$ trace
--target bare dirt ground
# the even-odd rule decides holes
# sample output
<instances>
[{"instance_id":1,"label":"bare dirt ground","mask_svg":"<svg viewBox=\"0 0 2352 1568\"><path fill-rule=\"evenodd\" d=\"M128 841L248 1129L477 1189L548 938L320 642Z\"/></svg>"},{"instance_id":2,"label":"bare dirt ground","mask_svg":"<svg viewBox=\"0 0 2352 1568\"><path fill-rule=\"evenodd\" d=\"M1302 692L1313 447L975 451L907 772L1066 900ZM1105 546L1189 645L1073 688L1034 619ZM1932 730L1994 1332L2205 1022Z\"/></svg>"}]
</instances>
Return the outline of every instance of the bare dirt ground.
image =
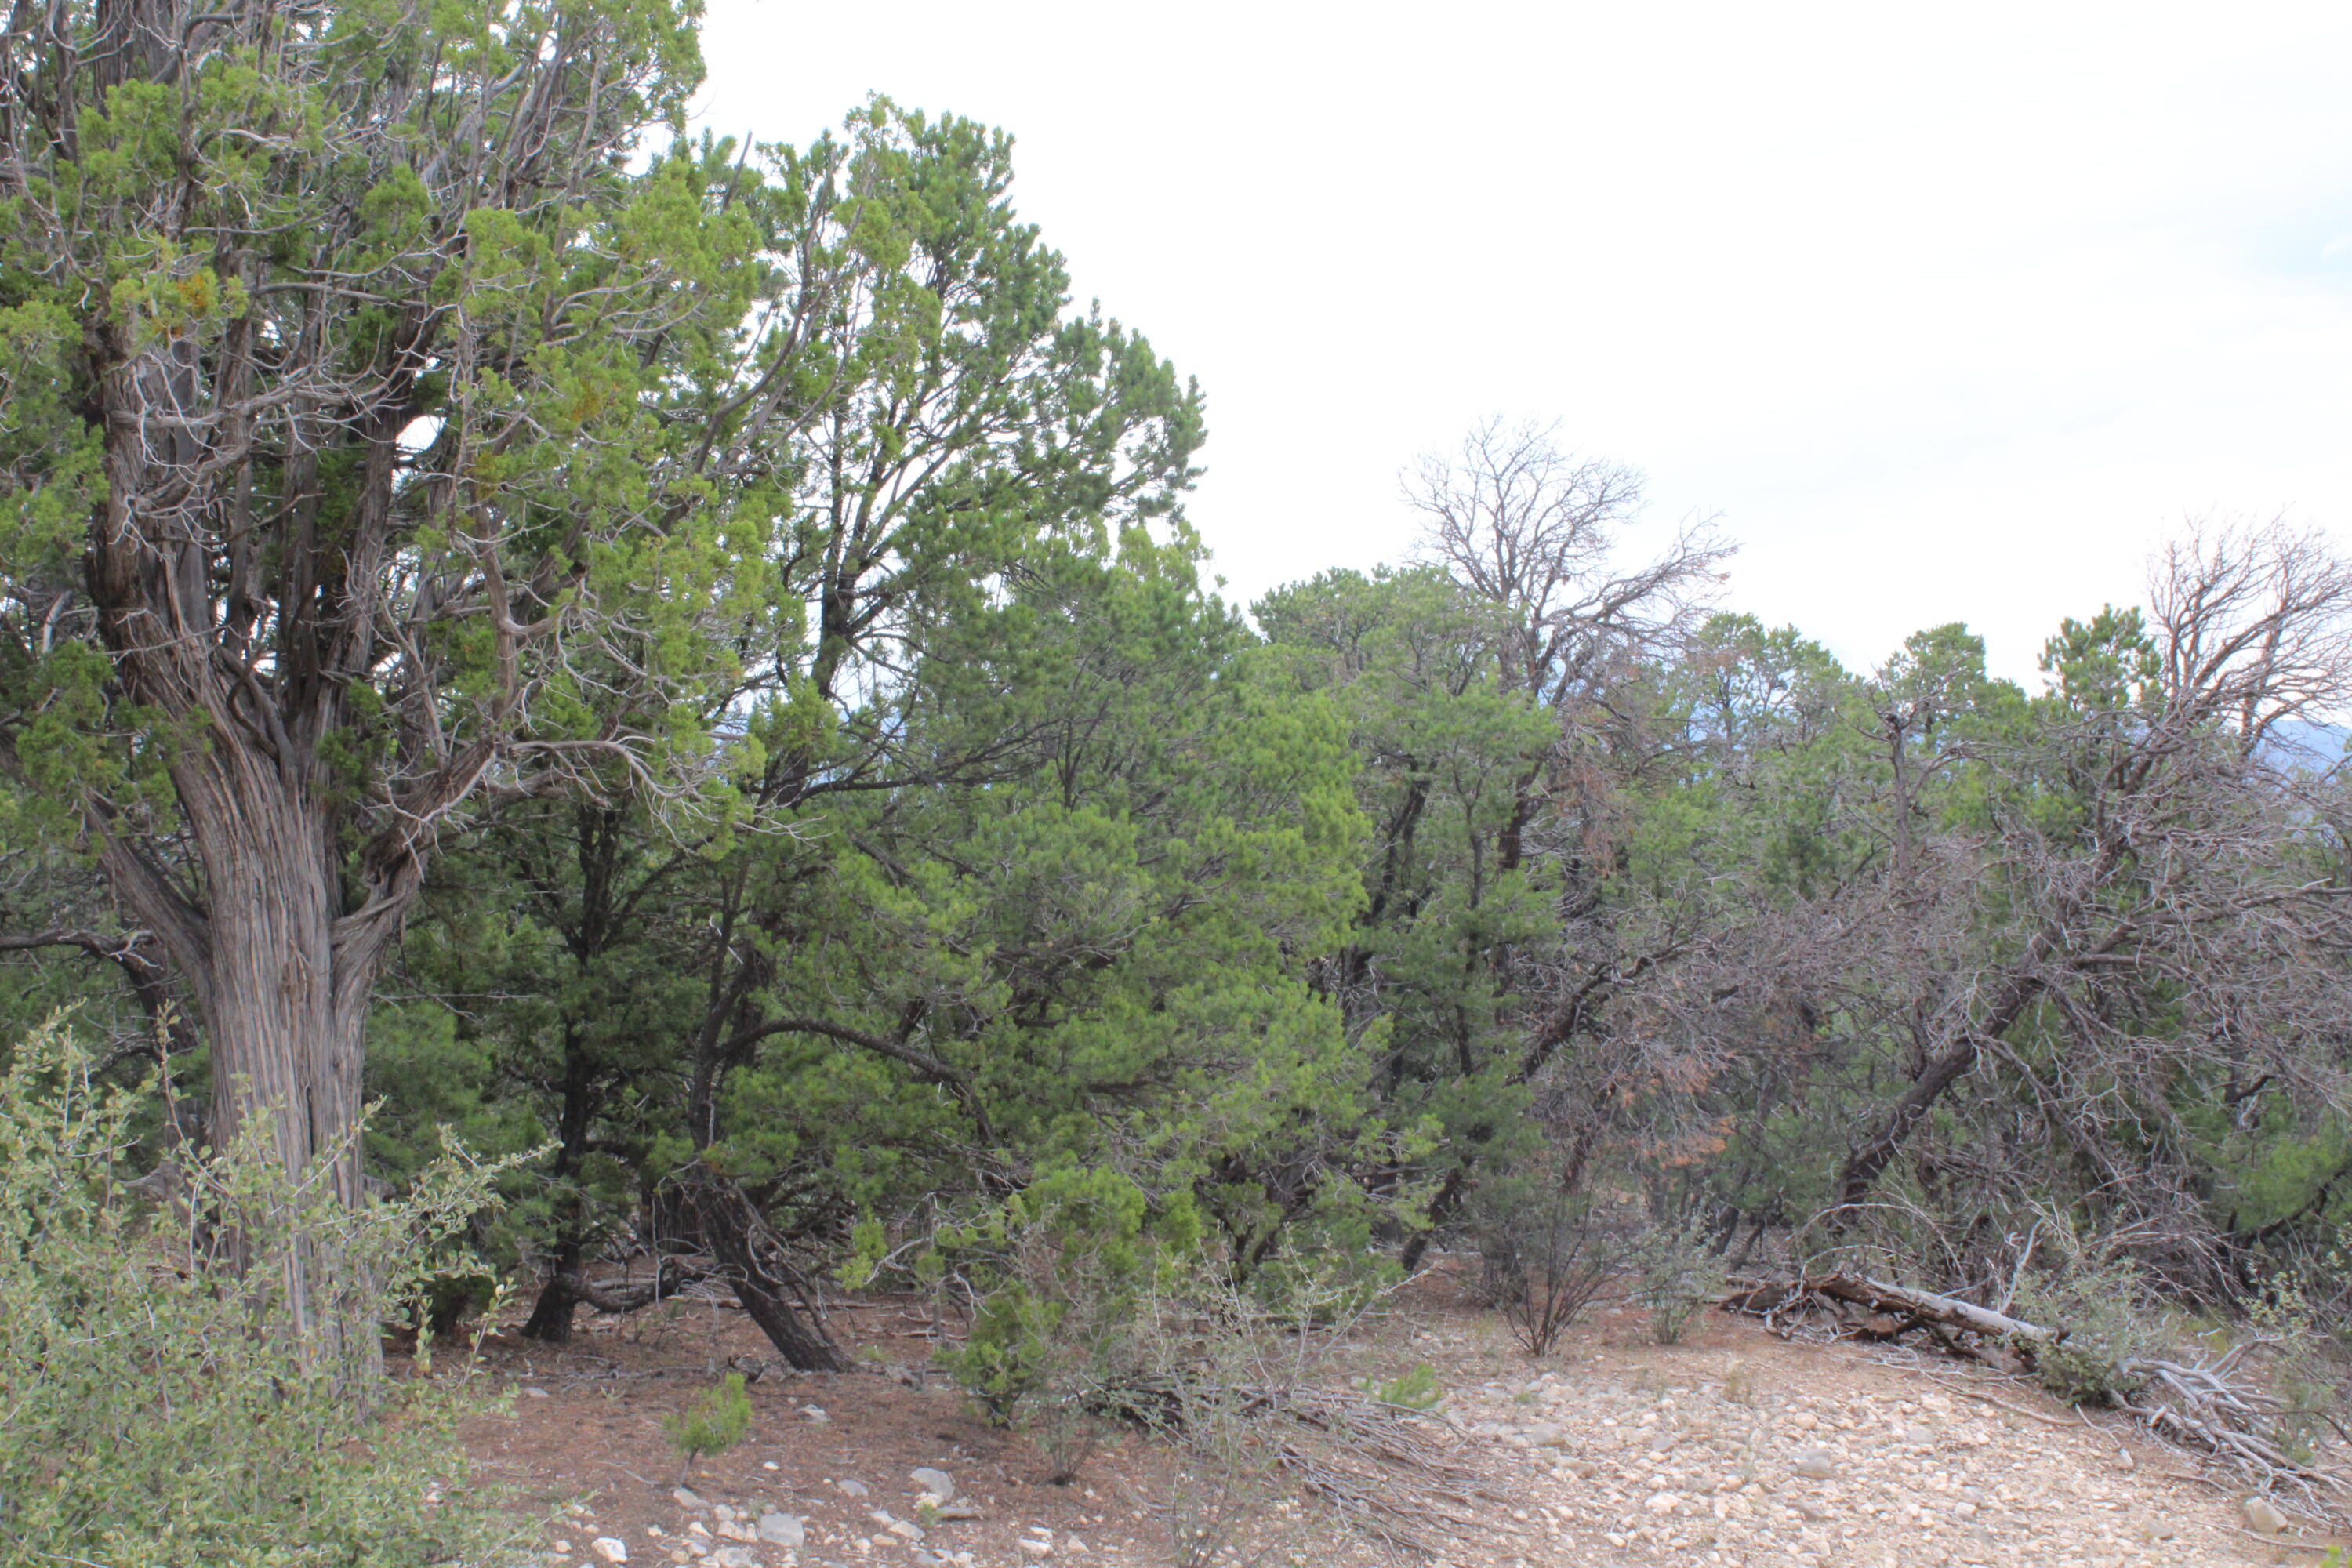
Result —
<instances>
[{"instance_id":1,"label":"bare dirt ground","mask_svg":"<svg viewBox=\"0 0 2352 1568\"><path fill-rule=\"evenodd\" d=\"M1605 1309L1541 1363L1525 1357L1496 1318L1467 1310L1440 1281L1427 1281L1338 1349L1337 1375L1387 1377L1427 1363L1444 1384L1457 1452L1477 1477L1465 1493L1466 1525L1427 1535L1424 1553L1372 1542L1306 1507L1254 1503L1241 1531L1283 1551L1265 1561L1369 1568L1409 1563L1459 1568L1574 1568L1659 1563L1848 1565L2031 1564L2037 1568L2319 1563L2331 1538L2307 1530L2276 1541L2243 1530L2237 1492L2116 1420L2070 1412L2028 1385L1879 1348L1781 1341L1750 1321L1710 1313L1679 1346L1655 1346L1642 1312ZM1152 1568L1171 1563L1167 1503L1204 1493L1181 1457L1133 1433L1110 1435L1069 1485L1052 1485L1045 1458L1021 1436L988 1427L927 1364L934 1343L929 1313L910 1304L869 1300L836 1310L835 1331L875 1371L833 1376L769 1371L751 1384L756 1422L743 1444L696 1465L685 1491L659 1422L728 1368L770 1360L756 1331L735 1310L702 1303L620 1321L583 1316L583 1334L562 1352L501 1334L484 1347L491 1373L517 1391L512 1417L484 1421L469 1435L486 1479L557 1521L536 1542L548 1564L694 1563L708 1568L1002 1568L1042 1563ZM926 1506L916 1467L945 1471L959 1495L946 1510Z\"/></svg>"}]
</instances>

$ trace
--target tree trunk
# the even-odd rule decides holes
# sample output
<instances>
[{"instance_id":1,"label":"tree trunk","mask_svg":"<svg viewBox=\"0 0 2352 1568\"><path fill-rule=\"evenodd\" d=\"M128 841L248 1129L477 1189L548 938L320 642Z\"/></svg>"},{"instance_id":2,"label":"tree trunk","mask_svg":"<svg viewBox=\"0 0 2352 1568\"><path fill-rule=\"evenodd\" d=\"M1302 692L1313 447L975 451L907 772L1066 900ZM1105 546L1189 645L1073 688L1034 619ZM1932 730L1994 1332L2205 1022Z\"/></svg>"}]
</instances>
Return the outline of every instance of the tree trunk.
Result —
<instances>
[{"instance_id":1,"label":"tree trunk","mask_svg":"<svg viewBox=\"0 0 2352 1568\"><path fill-rule=\"evenodd\" d=\"M2013 974L1981 1019L1963 1027L1943 1052L1931 1058L1874 1136L1852 1149L1835 1181L1830 1234L1838 1235L1849 1228L1874 1185L1942 1096L1975 1066L1984 1042L2000 1040L2042 991L2043 983L2031 972ZM2039 962L2056 943L2046 931L2028 944L2027 962Z\"/></svg>"},{"instance_id":2,"label":"tree trunk","mask_svg":"<svg viewBox=\"0 0 2352 1568\"><path fill-rule=\"evenodd\" d=\"M1927 1064L1873 1136L1852 1149L1835 1184L1833 1234L1847 1228L1876 1182L1941 1096L1974 1065L1979 1052L1975 1035L1969 1033Z\"/></svg>"},{"instance_id":3,"label":"tree trunk","mask_svg":"<svg viewBox=\"0 0 2352 1568\"><path fill-rule=\"evenodd\" d=\"M289 787L272 763L216 731L206 745L188 747L170 769L203 878L200 889L186 892L131 846L108 840L101 850L110 882L130 914L159 937L189 984L209 1042L213 1086L209 1128L215 1145L231 1146L257 1123L282 1169L297 1181L321 1177L334 1203L354 1207L364 1195L361 1132L364 1012L390 936L414 898L415 876L352 918L337 918L341 891L333 855L332 816L298 786ZM331 1256L310 1237L287 1249L283 1287L289 1330L308 1362L365 1374L380 1365L378 1326L363 1310L372 1282L345 1277L348 1261Z\"/></svg>"},{"instance_id":4,"label":"tree trunk","mask_svg":"<svg viewBox=\"0 0 2352 1568\"><path fill-rule=\"evenodd\" d=\"M789 1364L801 1371L842 1372L852 1368L818 1321L805 1287L782 1257L770 1226L738 1184L698 1160L684 1177L697 1228L741 1301L743 1308Z\"/></svg>"},{"instance_id":5,"label":"tree trunk","mask_svg":"<svg viewBox=\"0 0 2352 1568\"><path fill-rule=\"evenodd\" d=\"M573 1284L581 1268L583 1249L576 1239L567 1237L561 1245L556 1258L550 1268L530 1318L521 1331L525 1337L551 1344L567 1344L572 1337L575 1311L582 1300Z\"/></svg>"}]
</instances>

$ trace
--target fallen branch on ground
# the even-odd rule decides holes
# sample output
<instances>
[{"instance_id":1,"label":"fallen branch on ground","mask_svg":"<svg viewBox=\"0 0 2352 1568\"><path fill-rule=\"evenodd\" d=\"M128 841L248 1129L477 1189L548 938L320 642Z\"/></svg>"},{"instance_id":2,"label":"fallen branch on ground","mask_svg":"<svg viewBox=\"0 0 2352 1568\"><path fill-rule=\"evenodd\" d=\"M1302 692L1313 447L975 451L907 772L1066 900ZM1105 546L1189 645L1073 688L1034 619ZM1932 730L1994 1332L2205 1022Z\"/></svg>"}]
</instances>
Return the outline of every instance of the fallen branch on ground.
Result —
<instances>
[{"instance_id":1,"label":"fallen branch on ground","mask_svg":"<svg viewBox=\"0 0 2352 1568\"><path fill-rule=\"evenodd\" d=\"M1098 1408L1187 1441L1200 1439L1194 1426L1229 1416L1261 1430L1279 1467L1355 1528L1397 1547L1423 1552L1436 1552L1428 1536L1475 1531L1481 1527L1472 1493L1477 1474L1455 1455L1451 1424L1419 1410L1388 1404L1357 1391L1315 1386L1239 1385L1214 1389L1156 1379L1097 1390L1090 1401Z\"/></svg>"}]
</instances>

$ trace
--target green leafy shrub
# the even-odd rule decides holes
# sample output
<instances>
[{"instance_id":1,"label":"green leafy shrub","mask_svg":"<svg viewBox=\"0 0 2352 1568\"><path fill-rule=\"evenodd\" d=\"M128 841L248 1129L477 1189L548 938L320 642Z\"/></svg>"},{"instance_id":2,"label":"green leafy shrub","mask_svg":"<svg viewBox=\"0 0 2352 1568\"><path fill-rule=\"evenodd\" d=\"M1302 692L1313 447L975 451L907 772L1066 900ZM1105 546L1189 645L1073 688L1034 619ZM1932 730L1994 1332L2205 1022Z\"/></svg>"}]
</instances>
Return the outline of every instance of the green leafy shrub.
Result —
<instances>
[{"instance_id":1,"label":"green leafy shrub","mask_svg":"<svg viewBox=\"0 0 2352 1568\"><path fill-rule=\"evenodd\" d=\"M0 1085L0 1560L11 1563L103 1563L110 1568L388 1568L502 1562L498 1498L468 1483L457 1423L489 1405L466 1374L384 1383L375 1370L374 1324L410 1317L435 1277L468 1267L451 1244L468 1217L488 1203L497 1172L452 1151L419 1173L407 1196L346 1209L317 1180L295 1181L279 1166L262 1127L213 1154L184 1157L142 1192L129 1184L133 1097L93 1083L88 1059L54 1023L21 1043ZM291 1321L283 1283L298 1267L333 1283L317 1297L357 1333Z\"/></svg>"},{"instance_id":2,"label":"green leafy shrub","mask_svg":"<svg viewBox=\"0 0 2352 1568\"><path fill-rule=\"evenodd\" d=\"M741 1440L750 1428L754 1411L741 1373L730 1373L717 1385L691 1400L683 1411L665 1416L661 1426L667 1438L681 1456L680 1479L682 1483L695 1460L706 1455L724 1451Z\"/></svg>"},{"instance_id":3,"label":"green leafy shrub","mask_svg":"<svg viewBox=\"0 0 2352 1568\"><path fill-rule=\"evenodd\" d=\"M1444 1401L1445 1392L1433 1368L1422 1363L1398 1377L1383 1381L1368 1377L1360 1381L1357 1386L1380 1404L1428 1412Z\"/></svg>"},{"instance_id":4,"label":"green leafy shrub","mask_svg":"<svg viewBox=\"0 0 2352 1568\"><path fill-rule=\"evenodd\" d=\"M1633 1253L1639 1272L1635 1299L1650 1310L1653 1337L1661 1345L1676 1344L1698 1314L1722 1296L1727 1276L1727 1265L1707 1240L1703 1224L1691 1220L1655 1227L1636 1243Z\"/></svg>"},{"instance_id":5,"label":"green leafy shrub","mask_svg":"<svg viewBox=\"0 0 2352 1568\"><path fill-rule=\"evenodd\" d=\"M992 1425L1025 1426L1048 1447L1089 1447L1090 1408L1131 1369L1131 1332L1141 1300L1179 1259L1197 1262L1198 1226L1182 1194L1155 1205L1138 1184L1114 1171L1067 1167L1053 1171L970 1225L943 1230L923 1265L930 1270L950 1270L979 1299L965 1342L938 1359Z\"/></svg>"},{"instance_id":6,"label":"green leafy shrub","mask_svg":"<svg viewBox=\"0 0 2352 1568\"><path fill-rule=\"evenodd\" d=\"M2074 1405L2109 1406L2146 1382L2133 1363L2152 1350L2159 1334L2148 1305L2152 1292L2142 1269L2114 1248L2088 1242L2062 1215L2050 1225L2040 1252L2042 1267L2021 1276L2014 1295L2014 1314L2037 1325L2063 1331L2064 1338L2054 1343L2034 1340L2016 1347L2031 1360L2039 1381L2048 1392Z\"/></svg>"}]
</instances>

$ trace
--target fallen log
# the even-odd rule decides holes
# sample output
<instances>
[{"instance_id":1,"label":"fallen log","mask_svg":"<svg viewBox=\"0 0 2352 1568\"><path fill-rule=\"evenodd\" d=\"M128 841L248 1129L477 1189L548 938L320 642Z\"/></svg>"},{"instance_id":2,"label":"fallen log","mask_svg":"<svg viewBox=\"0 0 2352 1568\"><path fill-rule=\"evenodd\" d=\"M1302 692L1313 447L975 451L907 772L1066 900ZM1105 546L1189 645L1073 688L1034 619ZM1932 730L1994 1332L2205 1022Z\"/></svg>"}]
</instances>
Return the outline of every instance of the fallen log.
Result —
<instances>
[{"instance_id":1,"label":"fallen log","mask_svg":"<svg viewBox=\"0 0 2352 1568\"><path fill-rule=\"evenodd\" d=\"M2057 1342L2064 1338L2064 1331L2042 1328L1957 1298L1921 1291L1855 1276L1839 1274L1807 1282L1813 1291L1885 1314L1906 1316L1918 1323L1966 1330L1986 1336L2016 1341Z\"/></svg>"},{"instance_id":2,"label":"fallen log","mask_svg":"<svg viewBox=\"0 0 2352 1568\"><path fill-rule=\"evenodd\" d=\"M1931 1324L1999 1339L2058 1343L2065 1331L2042 1328L1957 1298L1914 1289L1851 1274L1836 1273L1795 1280L1748 1286L1725 1298L1721 1304L1727 1310L1765 1316L1811 1297L1843 1302L1915 1327Z\"/></svg>"}]
</instances>

